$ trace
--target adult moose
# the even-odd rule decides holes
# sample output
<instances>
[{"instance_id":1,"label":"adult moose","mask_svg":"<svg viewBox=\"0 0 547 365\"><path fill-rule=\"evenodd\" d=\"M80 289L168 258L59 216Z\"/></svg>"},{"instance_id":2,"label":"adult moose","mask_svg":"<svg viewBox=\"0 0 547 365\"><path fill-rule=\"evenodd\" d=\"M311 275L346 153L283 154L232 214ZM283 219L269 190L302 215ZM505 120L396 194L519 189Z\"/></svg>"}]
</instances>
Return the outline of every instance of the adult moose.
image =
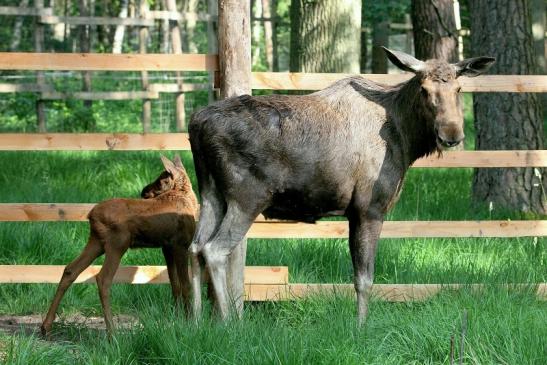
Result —
<instances>
[{"instance_id":1,"label":"adult moose","mask_svg":"<svg viewBox=\"0 0 547 365\"><path fill-rule=\"evenodd\" d=\"M192 280L195 315L200 315L200 270L198 256L203 256L209 268L221 317L226 318L229 313L229 299L226 281L226 261L231 251L244 237L256 217L262 212L265 217L313 222L325 216L344 215L349 219L349 242L354 271L354 283L357 296L358 319L361 324L367 316L369 292L373 282L375 253L385 214L397 200L407 170L416 159L458 144L464 138L458 76L476 76L486 71L495 60L490 57L470 58L453 65L439 60L420 61L409 55L384 48L390 61L401 69L416 74L412 79L395 86L381 85L358 76L342 79L323 90L308 95L296 96L275 95L255 97L245 95L227 99L211 105L193 115L189 126L190 138L202 202L200 218L194 239L190 247L193 276Z\"/></svg>"}]
</instances>

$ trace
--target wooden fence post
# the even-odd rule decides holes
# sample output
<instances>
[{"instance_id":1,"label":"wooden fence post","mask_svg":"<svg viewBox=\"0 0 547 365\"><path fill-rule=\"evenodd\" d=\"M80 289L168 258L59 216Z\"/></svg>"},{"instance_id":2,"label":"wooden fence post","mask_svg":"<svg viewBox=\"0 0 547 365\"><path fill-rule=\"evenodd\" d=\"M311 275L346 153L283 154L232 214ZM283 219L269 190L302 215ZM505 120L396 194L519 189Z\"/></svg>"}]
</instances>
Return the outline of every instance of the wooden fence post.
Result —
<instances>
[{"instance_id":1,"label":"wooden fence post","mask_svg":"<svg viewBox=\"0 0 547 365\"><path fill-rule=\"evenodd\" d=\"M230 0L219 1L218 21L219 47L220 97L225 98L245 94L251 94L251 78L250 1ZM240 317L243 310L244 288L243 271L245 264L245 260L247 243L245 238L234 250L228 261L228 290L237 313Z\"/></svg>"},{"instance_id":2,"label":"wooden fence post","mask_svg":"<svg viewBox=\"0 0 547 365\"><path fill-rule=\"evenodd\" d=\"M42 95L40 92L38 99L36 103L37 119L37 126L38 132L47 132L46 119L45 104L41 97ZM35 42L35 52L44 52L44 25L41 23L39 18L36 18L34 38ZM44 88L45 83L45 79L43 71L37 71L37 83L40 89ZM35 0L34 5L38 12L42 11L44 7L44 0Z\"/></svg>"},{"instance_id":3,"label":"wooden fence post","mask_svg":"<svg viewBox=\"0 0 547 365\"><path fill-rule=\"evenodd\" d=\"M143 131L145 133L149 133L151 130L151 99L143 99L142 119ZM148 26L141 26L139 30L139 52L142 54L146 54L147 50L147 42L149 34ZM142 86L144 91L149 91L149 86L148 71L141 71L141 80ZM143 18L148 11L148 4L147 0L141 0L139 9L140 17Z\"/></svg>"}]
</instances>

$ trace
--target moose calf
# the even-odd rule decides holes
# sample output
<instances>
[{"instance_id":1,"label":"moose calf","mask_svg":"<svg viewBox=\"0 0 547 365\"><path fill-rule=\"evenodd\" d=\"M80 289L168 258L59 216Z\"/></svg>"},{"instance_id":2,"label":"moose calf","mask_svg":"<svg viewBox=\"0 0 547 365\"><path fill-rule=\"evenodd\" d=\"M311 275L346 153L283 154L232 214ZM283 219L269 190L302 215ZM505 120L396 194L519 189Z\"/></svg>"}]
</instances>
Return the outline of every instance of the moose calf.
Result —
<instances>
[{"instance_id":1,"label":"moose calf","mask_svg":"<svg viewBox=\"0 0 547 365\"><path fill-rule=\"evenodd\" d=\"M175 302L179 304L182 296L187 314L189 310L190 286L188 268L188 251L195 229L195 216L199 206L188 176L178 155L173 162L161 155L165 169L155 181L144 188L141 194L144 199L111 199L98 204L89 212L90 232L88 242L80 256L66 266L50 308L41 327L41 332L45 335L50 332L57 308L65 292L83 270L89 266L100 255L105 254L105 261L96 278L107 330L110 334L113 327L109 293L113 278L124 254L130 248L161 247L166 261L170 281Z\"/></svg>"}]
</instances>

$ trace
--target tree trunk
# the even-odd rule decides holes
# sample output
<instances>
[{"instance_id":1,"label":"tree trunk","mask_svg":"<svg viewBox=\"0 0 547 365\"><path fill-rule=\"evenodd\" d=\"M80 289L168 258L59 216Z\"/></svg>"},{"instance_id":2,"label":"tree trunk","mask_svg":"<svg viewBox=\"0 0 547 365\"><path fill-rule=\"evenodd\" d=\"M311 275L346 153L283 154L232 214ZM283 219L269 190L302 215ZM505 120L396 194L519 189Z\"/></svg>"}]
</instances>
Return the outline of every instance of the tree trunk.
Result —
<instances>
[{"instance_id":1,"label":"tree trunk","mask_svg":"<svg viewBox=\"0 0 547 365\"><path fill-rule=\"evenodd\" d=\"M365 10L364 1L362 1L361 16L361 37L360 60L360 73L366 73L367 63L367 33L365 30L366 25L365 20Z\"/></svg>"},{"instance_id":2,"label":"tree trunk","mask_svg":"<svg viewBox=\"0 0 547 365\"><path fill-rule=\"evenodd\" d=\"M176 95L176 127L177 131L183 131L185 128L185 96L183 92L182 93L183 85L182 72L176 71L176 79L179 91ZM176 19L170 22L171 32L172 50L174 54L182 54L182 44L180 32L179 23ZM167 0L167 6L169 11L173 12L177 12L176 4L176 0Z\"/></svg>"},{"instance_id":3,"label":"tree trunk","mask_svg":"<svg viewBox=\"0 0 547 365\"><path fill-rule=\"evenodd\" d=\"M36 102L37 120L37 126L38 132L47 132L46 121L46 113L44 101L39 97ZM34 35L35 47L35 52L39 53L44 51L44 25L40 23L38 17L35 20L35 31ZM38 87L44 87L45 83L45 79L43 71L38 71L36 75ZM43 10L44 4L44 0L35 0L34 3L35 8L40 11Z\"/></svg>"},{"instance_id":4,"label":"tree trunk","mask_svg":"<svg viewBox=\"0 0 547 365\"><path fill-rule=\"evenodd\" d=\"M90 53L91 49L92 35L92 27L88 25L79 27L80 35L80 51L83 53ZM92 108L92 100L84 100L83 104L87 111L84 122L84 126L85 130L94 130L95 125L91 108ZM79 6L80 16L84 17L93 16L93 12L94 0L79 0ZM91 91L92 87L91 71L85 71L82 74L83 80L82 91Z\"/></svg>"},{"instance_id":5,"label":"tree trunk","mask_svg":"<svg viewBox=\"0 0 547 365\"><path fill-rule=\"evenodd\" d=\"M423 60L435 58L445 60L451 62L456 62L458 58L458 38L454 13L453 0L412 0L411 8L411 12L414 35L414 45L416 58Z\"/></svg>"},{"instance_id":6,"label":"tree trunk","mask_svg":"<svg viewBox=\"0 0 547 365\"><path fill-rule=\"evenodd\" d=\"M253 17L255 19L252 23L252 46L253 50L252 55L252 66L255 67L260 64L261 38L261 30L263 22L262 20L258 20L262 17L262 4L261 0L253 0L251 4L252 7Z\"/></svg>"},{"instance_id":7,"label":"tree trunk","mask_svg":"<svg viewBox=\"0 0 547 365\"><path fill-rule=\"evenodd\" d=\"M272 8L271 0L261 0L262 4L262 16L264 19L264 37L265 53L268 72L273 70L273 43L272 39L273 33L272 21L273 23L272 15L271 6Z\"/></svg>"},{"instance_id":8,"label":"tree trunk","mask_svg":"<svg viewBox=\"0 0 547 365\"><path fill-rule=\"evenodd\" d=\"M187 18L184 24L185 34L185 42L187 49L188 53L198 53L198 51L195 39L195 31L197 22L195 16L191 16ZM183 12L187 12L191 14L197 14L198 4L198 0L187 0L183 6Z\"/></svg>"},{"instance_id":9,"label":"tree trunk","mask_svg":"<svg viewBox=\"0 0 547 365\"><path fill-rule=\"evenodd\" d=\"M11 52L16 51L20 44L21 38L21 31L23 23L25 17L24 16L20 16L16 19L13 31L12 40L10 47ZM27 0L21 0L19 7L24 8L28 6L29 1Z\"/></svg>"},{"instance_id":10,"label":"tree trunk","mask_svg":"<svg viewBox=\"0 0 547 365\"><path fill-rule=\"evenodd\" d=\"M251 77L250 2L237 0L224 0L219 2L219 65L221 96L223 98L252 93L251 86ZM244 299L244 272L247 242L245 238L232 252L228 260L227 284L231 299L239 316L242 315Z\"/></svg>"},{"instance_id":11,"label":"tree trunk","mask_svg":"<svg viewBox=\"0 0 547 365\"><path fill-rule=\"evenodd\" d=\"M169 36L169 19L166 18L161 20L161 53L167 54L170 53ZM167 10L168 8L166 0L161 0L163 10Z\"/></svg>"},{"instance_id":12,"label":"tree trunk","mask_svg":"<svg viewBox=\"0 0 547 365\"><path fill-rule=\"evenodd\" d=\"M360 68L361 0L318 1L298 0L292 0L290 12L291 24L290 57L290 70L294 72L338 72L359 73Z\"/></svg>"},{"instance_id":13,"label":"tree trunk","mask_svg":"<svg viewBox=\"0 0 547 365\"><path fill-rule=\"evenodd\" d=\"M279 60L278 49L277 26L277 0L271 0L271 14L272 22L271 20L272 30L272 71L277 72L279 71Z\"/></svg>"},{"instance_id":14,"label":"tree trunk","mask_svg":"<svg viewBox=\"0 0 547 365\"><path fill-rule=\"evenodd\" d=\"M142 112L142 120L143 132L147 133L151 131L151 123L152 101L149 99L143 99ZM139 28L139 53L143 54L147 54L147 43L149 35L149 28L144 26ZM149 79L147 71L141 71L141 81L142 87L144 91L149 91ZM139 9L139 13L142 18L142 14L143 14L149 10L147 0L140 0Z\"/></svg>"},{"instance_id":15,"label":"tree trunk","mask_svg":"<svg viewBox=\"0 0 547 365\"><path fill-rule=\"evenodd\" d=\"M385 53L381 47L389 47L389 20L382 20L384 21L374 22L372 32L372 50L371 69L372 73L377 74L388 74L388 67L387 58Z\"/></svg>"},{"instance_id":16,"label":"tree trunk","mask_svg":"<svg viewBox=\"0 0 547 365\"><path fill-rule=\"evenodd\" d=\"M492 74L534 74L535 67L530 15L527 0L499 0L495 1L469 1L471 20L471 42L474 55L484 55L496 57L496 62L491 70ZM542 149L544 136L540 105L537 95L529 93L476 93L474 97L474 105L476 134L476 148L480 150L529 150ZM546 210L545 185L546 178L541 179L546 169L540 168L490 168L475 170L473 185L473 195L475 201L491 204L493 208L506 209L544 214Z\"/></svg>"},{"instance_id":17,"label":"tree trunk","mask_svg":"<svg viewBox=\"0 0 547 365\"><path fill-rule=\"evenodd\" d=\"M117 54L122 53L122 49L125 30L125 25L117 25L115 31L113 43L113 49L112 53ZM128 0L121 0L121 7L119 15L121 19L127 18L128 10Z\"/></svg>"},{"instance_id":18,"label":"tree trunk","mask_svg":"<svg viewBox=\"0 0 547 365\"><path fill-rule=\"evenodd\" d=\"M210 54L218 54L218 31L217 22L214 20L215 16L218 20L218 0L208 0L208 12L210 17L207 23L207 30L208 52ZM214 88L214 71L208 71L208 82L209 86L208 91L208 96L209 104L217 99L217 95Z\"/></svg>"}]
</instances>

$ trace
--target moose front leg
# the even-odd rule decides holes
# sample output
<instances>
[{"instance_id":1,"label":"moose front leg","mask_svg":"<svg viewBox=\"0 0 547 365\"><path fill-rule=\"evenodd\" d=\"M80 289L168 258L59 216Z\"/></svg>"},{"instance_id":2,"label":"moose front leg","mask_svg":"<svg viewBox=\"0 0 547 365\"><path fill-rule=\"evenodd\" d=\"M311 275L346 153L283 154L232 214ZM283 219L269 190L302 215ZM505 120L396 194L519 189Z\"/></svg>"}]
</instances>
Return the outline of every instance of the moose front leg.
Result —
<instances>
[{"instance_id":1,"label":"moose front leg","mask_svg":"<svg viewBox=\"0 0 547 365\"><path fill-rule=\"evenodd\" d=\"M377 244L381 231L383 223L383 214L370 210L366 212L354 214L348 217L350 232L349 242L354 271L354 284L357 296L357 303L358 323L360 327L366 319L368 311L368 303L373 282L374 276L374 267Z\"/></svg>"}]
</instances>

